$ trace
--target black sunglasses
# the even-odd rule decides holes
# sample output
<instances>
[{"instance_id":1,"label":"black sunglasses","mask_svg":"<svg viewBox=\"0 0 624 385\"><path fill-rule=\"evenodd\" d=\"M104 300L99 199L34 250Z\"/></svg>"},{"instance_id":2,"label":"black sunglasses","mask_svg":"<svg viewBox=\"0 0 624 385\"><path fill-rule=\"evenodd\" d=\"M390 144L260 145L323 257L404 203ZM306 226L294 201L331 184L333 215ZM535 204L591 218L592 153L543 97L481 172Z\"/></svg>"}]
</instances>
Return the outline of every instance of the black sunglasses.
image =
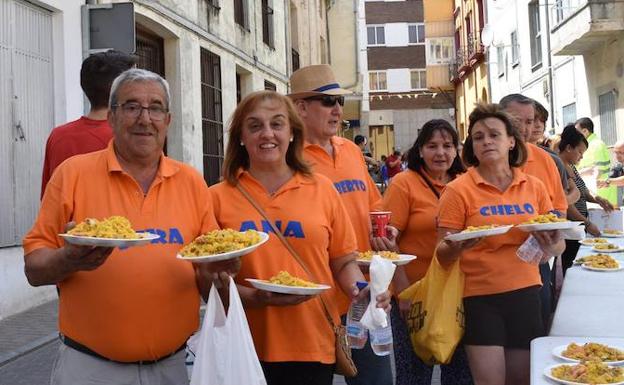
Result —
<instances>
[{"instance_id":1,"label":"black sunglasses","mask_svg":"<svg viewBox=\"0 0 624 385\"><path fill-rule=\"evenodd\" d=\"M344 106L344 96L322 95L324 96L316 96L307 98L304 100L316 100L320 101L322 106L327 107L334 107L337 102L340 106Z\"/></svg>"}]
</instances>

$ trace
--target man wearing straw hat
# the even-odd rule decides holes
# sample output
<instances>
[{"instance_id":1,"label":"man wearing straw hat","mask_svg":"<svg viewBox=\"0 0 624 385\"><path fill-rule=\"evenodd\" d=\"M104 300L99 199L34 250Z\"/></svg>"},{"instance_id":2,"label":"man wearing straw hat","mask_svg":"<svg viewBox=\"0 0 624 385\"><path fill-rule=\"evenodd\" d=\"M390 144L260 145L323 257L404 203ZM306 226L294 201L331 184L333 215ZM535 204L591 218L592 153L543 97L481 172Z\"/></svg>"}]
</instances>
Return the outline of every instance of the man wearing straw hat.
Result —
<instances>
[{"instance_id":1,"label":"man wearing straw hat","mask_svg":"<svg viewBox=\"0 0 624 385\"><path fill-rule=\"evenodd\" d=\"M340 88L329 65L323 64L304 67L294 72L290 78L291 92L288 96L293 100L299 114L306 126L304 155L315 171L331 179L340 195L349 215L355 231L359 250L364 251L371 249L371 229L369 213L381 205L381 195L368 173L362 153L357 145L350 141L335 135L342 121L344 98L350 91ZM392 385L392 377L389 356L379 357L373 353L369 342L363 350L352 350L354 360L358 369L358 376L345 379L349 385L359 384ZM349 304L347 297L335 290L333 295L341 314L346 314ZM388 242L387 239L376 238L374 242ZM373 245L373 249L387 249L382 244L377 247ZM391 235L396 234L396 230L390 229Z\"/></svg>"}]
</instances>

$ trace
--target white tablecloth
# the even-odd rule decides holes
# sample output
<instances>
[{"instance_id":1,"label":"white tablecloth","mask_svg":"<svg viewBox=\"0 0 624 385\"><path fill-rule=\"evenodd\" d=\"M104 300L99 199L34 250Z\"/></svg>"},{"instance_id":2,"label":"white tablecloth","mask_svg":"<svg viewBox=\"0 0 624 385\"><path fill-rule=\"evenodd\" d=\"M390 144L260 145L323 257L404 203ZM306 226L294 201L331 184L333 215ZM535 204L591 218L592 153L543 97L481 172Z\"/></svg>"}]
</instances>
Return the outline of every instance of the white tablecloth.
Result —
<instances>
[{"instance_id":1,"label":"white tablecloth","mask_svg":"<svg viewBox=\"0 0 624 385\"><path fill-rule=\"evenodd\" d=\"M531 385L554 383L542 375L545 367L560 362L551 353L554 347L572 342L580 343L589 341L605 343L624 347L624 270L613 272L598 272L586 270L580 266L575 265L568 270L564 280L561 295L558 302L550 332L550 336L533 340L531 344ZM594 254L590 247L580 247L577 257ZM624 266L624 253L609 253L617 260ZM608 238L610 242L624 247L624 238Z\"/></svg>"},{"instance_id":2,"label":"white tablecloth","mask_svg":"<svg viewBox=\"0 0 624 385\"><path fill-rule=\"evenodd\" d=\"M611 346L615 346L624 347L624 338L601 338L597 337L593 338L581 337L544 337L535 339L531 343L531 385L541 385L546 384L551 385L556 383L543 375L544 369L548 366L561 363L565 363L565 361L559 359L552 355L553 348L562 345L566 345L572 342L580 343L591 342L595 342L607 344Z\"/></svg>"}]
</instances>

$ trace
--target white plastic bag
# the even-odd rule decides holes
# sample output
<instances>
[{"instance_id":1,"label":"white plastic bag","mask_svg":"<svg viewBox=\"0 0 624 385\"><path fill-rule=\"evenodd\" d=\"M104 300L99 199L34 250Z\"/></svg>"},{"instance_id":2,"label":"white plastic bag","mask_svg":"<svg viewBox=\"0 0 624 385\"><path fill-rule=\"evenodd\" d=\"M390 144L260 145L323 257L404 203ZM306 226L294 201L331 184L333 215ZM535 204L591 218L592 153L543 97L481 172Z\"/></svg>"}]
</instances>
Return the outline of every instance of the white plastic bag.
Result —
<instances>
[{"instance_id":1,"label":"white plastic bag","mask_svg":"<svg viewBox=\"0 0 624 385\"><path fill-rule=\"evenodd\" d=\"M195 360L190 385L267 385L256 353L251 335L242 304L234 281L230 277L229 292L230 307L226 318L222 302L214 285L211 289L195 355Z\"/></svg>"},{"instance_id":2,"label":"white plastic bag","mask_svg":"<svg viewBox=\"0 0 624 385\"><path fill-rule=\"evenodd\" d=\"M370 301L368 306L360 321L367 329L371 330L387 327L387 315L384 309L376 308L377 302L376 297L387 290L392 280L396 267L392 262L387 259L383 258L378 255L373 255L371 263L369 267L370 277Z\"/></svg>"}]
</instances>

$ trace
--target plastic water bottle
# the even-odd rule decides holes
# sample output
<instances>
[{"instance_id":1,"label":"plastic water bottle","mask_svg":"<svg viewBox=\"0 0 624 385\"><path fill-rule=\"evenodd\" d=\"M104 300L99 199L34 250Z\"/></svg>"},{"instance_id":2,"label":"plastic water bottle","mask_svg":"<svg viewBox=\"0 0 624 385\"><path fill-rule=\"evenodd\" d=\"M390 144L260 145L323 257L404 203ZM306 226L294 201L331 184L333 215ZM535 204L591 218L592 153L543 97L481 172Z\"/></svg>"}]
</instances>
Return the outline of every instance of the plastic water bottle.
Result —
<instances>
[{"instance_id":1,"label":"plastic water bottle","mask_svg":"<svg viewBox=\"0 0 624 385\"><path fill-rule=\"evenodd\" d=\"M368 297L364 297L358 301L351 304L347 314L346 327L346 331L349 344L352 349L362 349L366 343L368 336L368 330L362 325L360 321L368 306L369 302ZM364 289L367 285L367 283L358 281L356 284L359 290Z\"/></svg>"},{"instance_id":2,"label":"plastic water bottle","mask_svg":"<svg viewBox=\"0 0 624 385\"><path fill-rule=\"evenodd\" d=\"M385 356L390 354L393 348L393 341L392 330L389 317L387 314L387 326L383 328L374 329L369 331L371 342L371 347L374 353L379 356Z\"/></svg>"}]
</instances>

